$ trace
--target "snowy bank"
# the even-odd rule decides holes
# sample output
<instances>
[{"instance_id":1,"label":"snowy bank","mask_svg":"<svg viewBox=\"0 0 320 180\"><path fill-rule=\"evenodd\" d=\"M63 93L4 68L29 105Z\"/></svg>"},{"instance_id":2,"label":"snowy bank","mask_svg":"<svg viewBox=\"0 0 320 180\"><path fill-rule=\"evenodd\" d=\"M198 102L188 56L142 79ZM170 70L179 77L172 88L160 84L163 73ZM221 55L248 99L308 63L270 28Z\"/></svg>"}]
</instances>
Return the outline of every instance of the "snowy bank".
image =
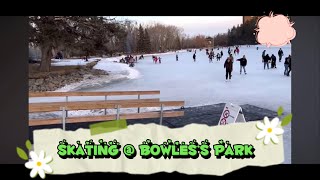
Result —
<instances>
[{"instance_id":1,"label":"snowy bank","mask_svg":"<svg viewBox=\"0 0 320 180\"><path fill-rule=\"evenodd\" d=\"M114 58L105 58L100 60L93 68L93 69L102 70L108 73L108 76L101 76L88 78L83 80L83 81L71 84L61 88L55 91L61 92L72 91L74 91L90 88L98 88L103 87L112 82L117 81L129 79L134 79L139 77L140 75L139 71L135 69L130 67L126 64L118 63L112 61L115 61L117 57L112 57Z\"/></svg>"}]
</instances>

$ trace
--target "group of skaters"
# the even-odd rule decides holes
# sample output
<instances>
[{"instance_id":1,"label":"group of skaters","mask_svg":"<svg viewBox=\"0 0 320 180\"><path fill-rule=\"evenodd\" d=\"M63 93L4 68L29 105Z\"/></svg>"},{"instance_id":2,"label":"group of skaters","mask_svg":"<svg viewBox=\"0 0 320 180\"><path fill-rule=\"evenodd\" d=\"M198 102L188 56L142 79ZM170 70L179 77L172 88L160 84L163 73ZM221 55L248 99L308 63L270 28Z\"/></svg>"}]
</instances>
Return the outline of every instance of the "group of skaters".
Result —
<instances>
[{"instance_id":1,"label":"group of skaters","mask_svg":"<svg viewBox=\"0 0 320 180\"><path fill-rule=\"evenodd\" d=\"M265 54L266 52L266 51L265 49L262 53L262 61L264 64L264 70L267 66L267 69L269 69L269 63L271 63L271 68L276 68L276 57L273 53L270 58L269 54Z\"/></svg>"},{"instance_id":2,"label":"group of skaters","mask_svg":"<svg viewBox=\"0 0 320 180\"><path fill-rule=\"evenodd\" d=\"M269 54L266 54L266 50L265 49L262 53L262 61L264 64L264 69L265 69L267 65L267 69L269 69L269 63L271 63L271 68L277 68L276 65L276 57L273 53L270 58ZM284 75L289 76L290 76L291 68L291 55L287 55L289 56L285 58L284 64L285 68ZM279 62L281 62L282 58L284 55L284 54L281 48L278 51Z\"/></svg>"},{"instance_id":3,"label":"group of skaters","mask_svg":"<svg viewBox=\"0 0 320 180\"><path fill-rule=\"evenodd\" d=\"M232 50L235 55L239 55L240 50L238 46L236 46L236 47L233 51L229 46L228 50L228 54L231 55L232 54Z\"/></svg>"},{"instance_id":4,"label":"group of skaters","mask_svg":"<svg viewBox=\"0 0 320 180\"><path fill-rule=\"evenodd\" d=\"M224 68L226 69L226 81L230 81L232 76L233 66L234 58L232 54L230 54L228 58L226 60L224 64ZM239 59L235 60L240 62L240 74L242 74L242 70L243 70L244 74L248 74L247 73L245 68L247 64L247 60L244 54L243 57Z\"/></svg>"},{"instance_id":5,"label":"group of skaters","mask_svg":"<svg viewBox=\"0 0 320 180\"><path fill-rule=\"evenodd\" d=\"M133 57L132 55L128 55L124 58L122 58L118 61L121 63L124 63L129 65L130 67L134 67L134 63L137 63L138 61L138 57L137 56Z\"/></svg>"},{"instance_id":6,"label":"group of skaters","mask_svg":"<svg viewBox=\"0 0 320 180\"><path fill-rule=\"evenodd\" d=\"M125 57L120 59L119 62L120 63L124 63L129 65L129 67L133 67L136 65L133 63L137 63L138 61L138 56L133 57L132 55L128 55ZM145 56L141 55L139 56L139 60L144 59L144 57Z\"/></svg>"},{"instance_id":7,"label":"group of skaters","mask_svg":"<svg viewBox=\"0 0 320 180\"><path fill-rule=\"evenodd\" d=\"M211 49L210 53L208 48L207 50L206 48L206 55L208 55L209 61L209 63L212 63L215 56L217 59L217 61L220 61L221 57L222 57L223 53L222 51L216 54L218 55L215 55L215 53L213 49Z\"/></svg>"},{"instance_id":8,"label":"group of skaters","mask_svg":"<svg viewBox=\"0 0 320 180\"><path fill-rule=\"evenodd\" d=\"M152 57L153 61L156 65L159 61L159 64L161 64L161 57L153 56Z\"/></svg>"},{"instance_id":9,"label":"group of skaters","mask_svg":"<svg viewBox=\"0 0 320 180\"><path fill-rule=\"evenodd\" d=\"M207 54L209 59L209 63L212 63L215 56L216 58L217 59L215 60L220 61L221 57L222 59L223 53L222 51L217 53L216 56L213 50L209 53L209 51Z\"/></svg>"}]
</instances>

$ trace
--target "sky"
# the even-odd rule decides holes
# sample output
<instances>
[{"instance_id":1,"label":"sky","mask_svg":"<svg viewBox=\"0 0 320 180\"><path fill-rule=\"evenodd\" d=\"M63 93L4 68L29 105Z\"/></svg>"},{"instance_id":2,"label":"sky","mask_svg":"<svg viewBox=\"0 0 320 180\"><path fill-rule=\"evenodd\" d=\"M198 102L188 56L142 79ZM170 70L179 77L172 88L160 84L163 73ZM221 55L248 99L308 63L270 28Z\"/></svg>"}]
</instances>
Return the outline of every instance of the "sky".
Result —
<instances>
[{"instance_id":1,"label":"sky","mask_svg":"<svg viewBox=\"0 0 320 180\"><path fill-rule=\"evenodd\" d=\"M146 24L156 22L169 25L174 25L183 28L184 33L191 36L201 34L209 36L213 36L219 33L226 33L228 29L235 25L242 24L242 16L115 16L116 19L123 20L127 19L137 21L137 23Z\"/></svg>"}]
</instances>

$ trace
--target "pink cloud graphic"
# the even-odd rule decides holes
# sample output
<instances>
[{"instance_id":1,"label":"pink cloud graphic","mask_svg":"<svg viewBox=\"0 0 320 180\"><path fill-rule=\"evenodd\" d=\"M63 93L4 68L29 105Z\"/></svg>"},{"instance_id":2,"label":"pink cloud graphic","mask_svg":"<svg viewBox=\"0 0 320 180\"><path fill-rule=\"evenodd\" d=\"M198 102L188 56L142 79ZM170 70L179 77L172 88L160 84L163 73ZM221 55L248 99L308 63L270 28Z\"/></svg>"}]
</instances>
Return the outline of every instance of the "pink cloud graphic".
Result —
<instances>
[{"instance_id":1,"label":"pink cloud graphic","mask_svg":"<svg viewBox=\"0 0 320 180\"><path fill-rule=\"evenodd\" d=\"M271 12L269 16L264 16L259 19L257 25L257 29L255 29L257 32L256 38L259 43L263 45L265 45L269 47L272 45L273 46L277 46L277 47L286 45L286 44L290 43L291 40L295 38L296 34L296 33L295 29L291 26L295 23L291 23L287 17L283 15L275 15Z\"/></svg>"}]
</instances>

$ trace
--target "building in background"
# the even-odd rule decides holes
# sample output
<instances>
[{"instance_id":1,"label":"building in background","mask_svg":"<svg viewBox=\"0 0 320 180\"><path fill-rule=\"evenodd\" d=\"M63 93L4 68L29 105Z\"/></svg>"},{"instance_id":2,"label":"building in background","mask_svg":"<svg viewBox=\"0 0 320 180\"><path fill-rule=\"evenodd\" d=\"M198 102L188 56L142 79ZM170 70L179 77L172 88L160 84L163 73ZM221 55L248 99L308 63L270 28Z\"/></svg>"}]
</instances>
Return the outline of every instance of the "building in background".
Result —
<instances>
[{"instance_id":1,"label":"building in background","mask_svg":"<svg viewBox=\"0 0 320 180\"><path fill-rule=\"evenodd\" d=\"M248 21L252 20L255 16L243 16L243 24Z\"/></svg>"},{"instance_id":2,"label":"building in background","mask_svg":"<svg viewBox=\"0 0 320 180\"><path fill-rule=\"evenodd\" d=\"M207 37L206 39L207 43L207 47L210 48L214 48L214 38L210 37Z\"/></svg>"}]
</instances>

